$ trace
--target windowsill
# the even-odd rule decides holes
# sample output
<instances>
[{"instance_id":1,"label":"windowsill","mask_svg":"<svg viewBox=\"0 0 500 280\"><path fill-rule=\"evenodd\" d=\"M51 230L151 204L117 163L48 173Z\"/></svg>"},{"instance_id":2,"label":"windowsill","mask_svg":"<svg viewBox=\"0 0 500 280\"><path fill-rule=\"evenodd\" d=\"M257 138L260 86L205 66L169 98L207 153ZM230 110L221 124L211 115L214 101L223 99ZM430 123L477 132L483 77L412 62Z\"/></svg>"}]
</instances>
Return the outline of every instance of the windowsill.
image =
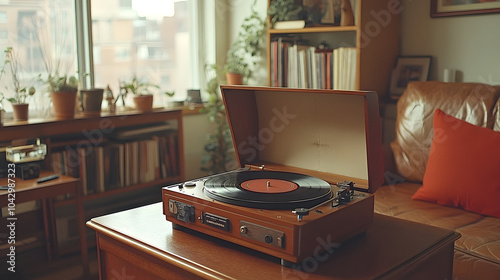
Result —
<instances>
[{"instance_id":1,"label":"windowsill","mask_svg":"<svg viewBox=\"0 0 500 280\"><path fill-rule=\"evenodd\" d=\"M202 104L194 104L190 105L181 107L183 108L183 114L184 116L188 115L192 115L203 114L202 110L204 107L204 105Z\"/></svg>"}]
</instances>

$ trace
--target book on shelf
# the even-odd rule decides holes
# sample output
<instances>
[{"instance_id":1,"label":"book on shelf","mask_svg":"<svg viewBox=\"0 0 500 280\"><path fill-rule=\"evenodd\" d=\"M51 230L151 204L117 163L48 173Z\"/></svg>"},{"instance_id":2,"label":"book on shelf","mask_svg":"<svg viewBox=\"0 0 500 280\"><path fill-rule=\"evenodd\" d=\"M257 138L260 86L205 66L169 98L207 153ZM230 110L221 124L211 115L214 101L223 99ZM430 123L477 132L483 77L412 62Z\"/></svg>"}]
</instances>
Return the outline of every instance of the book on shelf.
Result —
<instances>
[{"instance_id":1,"label":"book on shelf","mask_svg":"<svg viewBox=\"0 0 500 280\"><path fill-rule=\"evenodd\" d=\"M356 88L357 63L357 50L353 47L340 47L333 49L319 49L313 46L306 44L277 38L271 42L272 53L271 64L271 86L278 86L300 88L327 89L351 90Z\"/></svg>"},{"instance_id":2,"label":"book on shelf","mask_svg":"<svg viewBox=\"0 0 500 280\"><path fill-rule=\"evenodd\" d=\"M138 184L147 183L162 179L179 175L177 131L173 131L152 136L147 139L141 139L126 141L108 141L104 145L94 146L90 145L82 147L76 147L68 146L63 149L51 153L52 167L53 171L60 174L81 178L84 196Z\"/></svg>"},{"instance_id":3,"label":"book on shelf","mask_svg":"<svg viewBox=\"0 0 500 280\"><path fill-rule=\"evenodd\" d=\"M306 27L306 21L304 20L292 20L288 21L277 21L273 24L273 28L276 29L301 29L305 27Z\"/></svg>"}]
</instances>

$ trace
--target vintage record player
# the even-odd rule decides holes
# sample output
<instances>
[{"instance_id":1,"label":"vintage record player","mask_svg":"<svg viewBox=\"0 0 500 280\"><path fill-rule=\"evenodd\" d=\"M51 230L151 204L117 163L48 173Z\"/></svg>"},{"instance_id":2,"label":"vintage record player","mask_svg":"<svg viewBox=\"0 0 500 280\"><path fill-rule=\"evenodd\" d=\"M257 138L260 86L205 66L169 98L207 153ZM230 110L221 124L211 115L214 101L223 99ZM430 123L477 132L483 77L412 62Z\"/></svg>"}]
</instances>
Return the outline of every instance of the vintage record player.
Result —
<instances>
[{"instance_id":1,"label":"vintage record player","mask_svg":"<svg viewBox=\"0 0 500 280\"><path fill-rule=\"evenodd\" d=\"M162 188L163 211L167 219L176 227L182 226L281 258L283 264L297 263L330 249L326 245L340 243L367 230L373 219L374 193L383 181L383 169L381 143L381 129L377 94L373 92L277 88L237 86L220 86L225 106L240 169Z\"/></svg>"}]
</instances>

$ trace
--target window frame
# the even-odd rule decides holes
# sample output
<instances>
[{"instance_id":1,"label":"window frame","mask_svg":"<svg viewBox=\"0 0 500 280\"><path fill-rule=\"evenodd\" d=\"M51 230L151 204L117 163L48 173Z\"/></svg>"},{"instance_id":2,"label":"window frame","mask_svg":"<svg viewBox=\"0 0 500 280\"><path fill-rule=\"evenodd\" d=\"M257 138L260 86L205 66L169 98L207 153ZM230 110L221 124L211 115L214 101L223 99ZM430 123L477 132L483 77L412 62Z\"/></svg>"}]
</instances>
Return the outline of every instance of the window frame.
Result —
<instances>
[{"instance_id":1,"label":"window frame","mask_svg":"<svg viewBox=\"0 0 500 280\"><path fill-rule=\"evenodd\" d=\"M93 88L95 85L94 58L94 52L92 26L91 0L75 0L75 18L76 22L77 66L78 72L89 74L81 81L83 88ZM192 69L192 84L187 87L201 89L204 82L204 60L205 54L201 52L199 47L201 42L206 39L200 31L205 17L203 1L193 0L187 0L189 6L190 20L192 20L191 29L189 30L191 46L190 56L192 57L190 68Z\"/></svg>"}]
</instances>

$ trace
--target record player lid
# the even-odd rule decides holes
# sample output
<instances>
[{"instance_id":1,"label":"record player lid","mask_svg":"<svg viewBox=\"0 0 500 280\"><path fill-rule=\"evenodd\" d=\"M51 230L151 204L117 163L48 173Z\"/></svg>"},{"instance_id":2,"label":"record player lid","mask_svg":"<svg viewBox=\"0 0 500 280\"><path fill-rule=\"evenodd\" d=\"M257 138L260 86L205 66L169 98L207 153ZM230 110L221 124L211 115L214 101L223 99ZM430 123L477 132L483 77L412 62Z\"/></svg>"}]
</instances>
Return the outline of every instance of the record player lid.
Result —
<instances>
[{"instance_id":1,"label":"record player lid","mask_svg":"<svg viewBox=\"0 0 500 280\"><path fill-rule=\"evenodd\" d=\"M381 130L377 92L302 89L238 86L220 86L240 167L251 166L258 167L264 165L266 170L276 170L298 172L318 177L332 183L339 178L354 181L357 187L372 193L383 183L383 168Z\"/></svg>"}]
</instances>

